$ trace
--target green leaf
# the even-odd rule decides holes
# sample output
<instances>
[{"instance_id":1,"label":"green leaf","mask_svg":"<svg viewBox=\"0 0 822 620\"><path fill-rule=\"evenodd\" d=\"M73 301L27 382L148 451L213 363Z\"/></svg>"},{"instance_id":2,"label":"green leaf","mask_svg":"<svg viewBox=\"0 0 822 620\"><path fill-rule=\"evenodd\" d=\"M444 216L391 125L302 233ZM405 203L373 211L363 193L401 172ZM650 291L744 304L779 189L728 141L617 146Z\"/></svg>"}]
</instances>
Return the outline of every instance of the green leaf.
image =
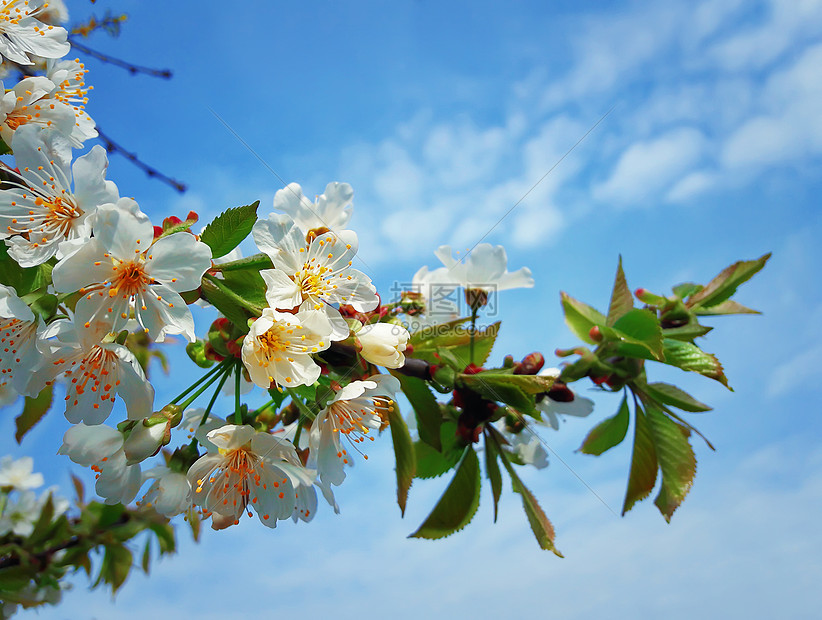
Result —
<instances>
[{"instance_id":1,"label":"green leaf","mask_svg":"<svg viewBox=\"0 0 822 620\"><path fill-rule=\"evenodd\" d=\"M1 137L0 139L0 155L4 155L12 153L11 149Z\"/></svg>"},{"instance_id":2,"label":"green leaf","mask_svg":"<svg viewBox=\"0 0 822 620\"><path fill-rule=\"evenodd\" d=\"M149 529L154 533L159 544L160 554L162 555L175 552L176 546L175 536L173 527L167 523L153 523L149 525Z\"/></svg>"},{"instance_id":3,"label":"green leaf","mask_svg":"<svg viewBox=\"0 0 822 620\"><path fill-rule=\"evenodd\" d=\"M116 592L123 584L127 578L132 566L133 558L131 551L123 545L105 545L105 553L100 568L100 572L97 580L94 585L98 585L100 582L107 583L111 586L112 592Z\"/></svg>"},{"instance_id":4,"label":"green leaf","mask_svg":"<svg viewBox=\"0 0 822 620\"><path fill-rule=\"evenodd\" d=\"M396 462L397 494L397 500L403 517L405 511L408 493L416 472L416 462L414 446L407 426L396 403L389 410L389 421Z\"/></svg>"},{"instance_id":5,"label":"green leaf","mask_svg":"<svg viewBox=\"0 0 822 620\"><path fill-rule=\"evenodd\" d=\"M481 373L476 375L458 375L457 387L465 387L477 393L484 398L511 406L524 414L530 415L536 419L541 419L541 415L536 408L534 396L527 393L516 383L497 379L509 375L497 375L489 372L485 379L486 373Z\"/></svg>"},{"instance_id":6,"label":"green leaf","mask_svg":"<svg viewBox=\"0 0 822 620\"><path fill-rule=\"evenodd\" d=\"M618 319L634 308L633 297L628 287L622 266L622 260L620 255L611 297L608 314L606 322L606 326L613 326L617 319Z\"/></svg>"},{"instance_id":7,"label":"green leaf","mask_svg":"<svg viewBox=\"0 0 822 620\"><path fill-rule=\"evenodd\" d=\"M631 509L635 503L647 497L654 488L656 481L658 466L655 448L648 422L641 408L637 406L635 411L634 446L627 490L622 512L622 516Z\"/></svg>"},{"instance_id":8,"label":"green leaf","mask_svg":"<svg viewBox=\"0 0 822 620\"><path fill-rule=\"evenodd\" d=\"M761 314L761 312L749 308L733 300L727 300L725 301L707 308L697 308L694 313L701 316L741 314Z\"/></svg>"},{"instance_id":9,"label":"green leaf","mask_svg":"<svg viewBox=\"0 0 822 620\"><path fill-rule=\"evenodd\" d=\"M622 442L626 435L629 424L629 409L626 396L624 396L617 414L604 420L595 426L589 433L578 450L583 453L598 456Z\"/></svg>"},{"instance_id":10,"label":"green leaf","mask_svg":"<svg viewBox=\"0 0 822 620\"><path fill-rule=\"evenodd\" d=\"M459 460L461 453L457 451L448 452L446 456L435 449L428 444L418 440L414 445L416 464L417 464L415 476L422 479L428 479L438 477L451 470ZM455 454L457 458L453 458Z\"/></svg>"},{"instance_id":11,"label":"green leaf","mask_svg":"<svg viewBox=\"0 0 822 620\"><path fill-rule=\"evenodd\" d=\"M564 312L565 320L567 325L576 336L588 344L597 344L590 336L589 332L594 325L601 326L606 325L606 317L592 307L571 297L564 292L561 292L561 301Z\"/></svg>"},{"instance_id":12,"label":"green leaf","mask_svg":"<svg viewBox=\"0 0 822 620\"><path fill-rule=\"evenodd\" d=\"M772 254L768 253L758 259L749 261L739 261L726 268L702 289L689 297L686 304L689 308L708 308L717 305L731 297L740 285L748 280L764 267L764 266Z\"/></svg>"},{"instance_id":13,"label":"green leaf","mask_svg":"<svg viewBox=\"0 0 822 620\"><path fill-rule=\"evenodd\" d=\"M144 549L142 556L141 563L141 567L144 573L148 575L150 570L151 551L151 547L150 540L147 540Z\"/></svg>"},{"instance_id":14,"label":"green leaf","mask_svg":"<svg viewBox=\"0 0 822 620\"><path fill-rule=\"evenodd\" d=\"M202 292L205 299L210 303L222 314L232 322L241 332L248 333L248 319L254 315L241 305L235 300L217 287L211 280L203 279L202 284Z\"/></svg>"},{"instance_id":15,"label":"green leaf","mask_svg":"<svg viewBox=\"0 0 822 620\"><path fill-rule=\"evenodd\" d=\"M545 393L551 390L556 379L554 377L541 375L516 375L509 372L491 370L471 375L460 375L461 380L467 377L476 377L475 381L480 381L485 383L492 387L501 386L512 386L517 388L528 394L538 394ZM468 379L466 383L470 383L472 380Z\"/></svg>"},{"instance_id":16,"label":"green leaf","mask_svg":"<svg viewBox=\"0 0 822 620\"><path fill-rule=\"evenodd\" d=\"M661 488L654 502L669 523L674 512L682 502L691 488L696 471L696 459L688 439L691 431L672 420L650 403L645 403L651 433L654 439L656 454L662 474Z\"/></svg>"},{"instance_id":17,"label":"green leaf","mask_svg":"<svg viewBox=\"0 0 822 620\"><path fill-rule=\"evenodd\" d=\"M19 266L17 262L9 256L7 247L4 242L0 242L0 274L2 274L2 283L15 289L17 296L22 297L43 288L51 283L51 273L54 266L48 262L35 267L24 268Z\"/></svg>"},{"instance_id":18,"label":"green leaf","mask_svg":"<svg viewBox=\"0 0 822 620\"><path fill-rule=\"evenodd\" d=\"M401 388L414 410L416 416L419 436L421 440L439 451L442 449L440 434L440 428L442 424L442 413L438 402L425 381L397 373L392 373L400 382Z\"/></svg>"},{"instance_id":19,"label":"green leaf","mask_svg":"<svg viewBox=\"0 0 822 620\"><path fill-rule=\"evenodd\" d=\"M665 383L658 382L645 385L645 391L652 397L661 403L691 412L701 412L710 411L712 407L700 402L686 392L675 386Z\"/></svg>"},{"instance_id":20,"label":"green leaf","mask_svg":"<svg viewBox=\"0 0 822 620\"><path fill-rule=\"evenodd\" d=\"M626 313L615 322L612 329L619 335L621 340L627 343L640 345L648 349L658 360L662 358L662 332L656 315L647 309L633 309ZM602 330L603 336L608 337L609 330Z\"/></svg>"},{"instance_id":21,"label":"green leaf","mask_svg":"<svg viewBox=\"0 0 822 620\"><path fill-rule=\"evenodd\" d=\"M689 323L680 327L670 328L663 328L662 333L664 338L670 338L683 341L692 342L697 338L705 335L714 329L713 327L703 326L698 323L695 318L691 317Z\"/></svg>"},{"instance_id":22,"label":"green leaf","mask_svg":"<svg viewBox=\"0 0 822 620\"><path fill-rule=\"evenodd\" d=\"M502 479L497 459L500 458L498 445L495 439L486 434L485 444L485 465L486 475L490 483L492 491L494 512L494 522L496 523L498 515L498 504L502 489Z\"/></svg>"},{"instance_id":23,"label":"green leaf","mask_svg":"<svg viewBox=\"0 0 822 620\"><path fill-rule=\"evenodd\" d=\"M440 427L440 439L442 448L441 452L427 443L420 441L414 443L416 459L416 477L425 479L437 477L452 469L459 462L465 446L458 444L456 432L457 426L455 422L445 420Z\"/></svg>"},{"instance_id":24,"label":"green leaf","mask_svg":"<svg viewBox=\"0 0 822 620\"><path fill-rule=\"evenodd\" d=\"M724 374L722 366L715 356L705 352L692 343L666 338L663 341L663 347L666 364L678 367L683 370L695 372L716 380L731 389Z\"/></svg>"},{"instance_id":25,"label":"green leaf","mask_svg":"<svg viewBox=\"0 0 822 620\"><path fill-rule=\"evenodd\" d=\"M702 285L688 282L674 286L673 289L674 294L681 299L684 299L700 291L704 288Z\"/></svg>"},{"instance_id":26,"label":"green leaf","mask_svg":"<svg viewBox=\"0 0 822 620\"><path fill-rule=\"evenodd\" d=\"M464 528L472 519L479 505L480 490L481 484L479 461L473 448L470 444L465 449L463 456L455 474L439 501L420 527L408 537L432 539L438 539L446 537Z\"/></svg>"},{"instance_id":27,"label":"green leaf","mask_svg":"<svg viewBox=\"0 0 822 620\"><path fill-rule=\"evenodd\" d=\"M52 522L54 515L54 507L52 494L49 492L46 502L43 506L37 521L32 532L27 539L27 543L30 547L34 547L46 539L46 535Z\"/></svg>"},{"instance_id":28,"label":"green leaf","mask_svg":"<svg viewBox=\"0 0 822 620\"><path fill-rule=\"evenodd\" d=\"M457 370L462 370L470 363L470 330L459 324L446 324L429 327L412 334L410 342L413 347L413 357L424 360L432 364L441 365L442 361L437 356L441 349L445 350L456 360ZM485 328L476 330L474 338L474 362L480 366L485 363L494 345L501 323L497 322Z\"/></svg>"},{"instance_id":29,"label":"green leaf","mask_svg":"<svg viewBox=\"0 0 822 620\"><path fill-rule=\"evenodd\" d=\"M212 249L212 258L219 258L229 253L241 243L250 233L257 218L257 209L260 202L256 200L253 204L229 209L223 212L207 225L199 239Z\"/></svg>"},{"instance_id":30,"label":"green leaf","mask_svg":"<svg viewBox=\"0 0 822 620\"><path fill-rule=\"evenodd\" d=\"M266 289L266 284L259 272L251 270L239 270L224 273L223 284L234 293L248 302L261 309L267 307L268 303L265 297Z\"/></svg>"},{"instance_id":31,"label":"green leaf","mask_svg":"<svg viewBox=\"0 0 822 620\"><path fill-rule=\"evenodd\" d=\"M42 418L49 410L52 404L53 396L53 387L50 385L46 386L35 398L26 397L24 403L23 411L15 420L16 431L15 438L19 445L23 438Z\"/></svg>"},{"instance_id":32,"label":"green leaf","mask_svg":"<svg viewBox=\"0 0 822 620\"><path fill-rule=\"evenodd\" d=\"M541 549L552 551L557 557L564 557L554 545L555 533L552 525L532 493L519 478L504 452L500 451L502 461L511 478L513 491L521 495L523 506L531 528Z\"/></svg>"}]
</instances>

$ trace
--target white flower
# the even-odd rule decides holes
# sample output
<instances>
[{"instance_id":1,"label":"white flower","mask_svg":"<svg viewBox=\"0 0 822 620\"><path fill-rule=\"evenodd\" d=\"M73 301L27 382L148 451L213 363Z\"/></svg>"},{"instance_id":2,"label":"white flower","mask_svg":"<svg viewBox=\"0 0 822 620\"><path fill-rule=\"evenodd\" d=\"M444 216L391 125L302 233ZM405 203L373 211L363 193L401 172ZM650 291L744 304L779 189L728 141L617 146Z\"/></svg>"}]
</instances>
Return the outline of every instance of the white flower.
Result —
<instances>
[{"instance_id":1,"label":"white flower","mask_svg":"<svg viewBox=\"0 0 822 620\"><path fill-rule=\"evenodd\" d=\"M69 18L68 10L63 0L48 0L43 6L39 15L41 21L54 25L68 22Z\"/></svg>"},{"instance_id":2,"label":"white flower","mask_svg":"<svg viewBox=\"0 0 822 620\"><path fill-rule=\"evenodd\" d=\"M202 407L185 410L180 426L188 432L189 439L193 437L203 446L208 449L218 449L208 439L207 435L210 431L221 427L226 424L226 420L209 413L204 423L203 418L205 411Z\"/></svg>"},{"instance_id":3,"label":"white flower","mask_svg":"<svg viewBox=\"0 0 822 620\"><path fill-rule=\"evenodd\" d=\"M33 459L30 457L22 457L17 460L13 460L11 456L4 456L0 462L0 487L11 487L17 490L28 490L40 487L43 483L43 476L39 473L33 473Z\"/></svg>"},{"instance_id":4,"label":"white flower","mask_svg":"<svg viewBox=\"0 0 822 620\"><path fill-rule=\"evenodd\" d=\"M16 392L29 395L28 385L32 371L39 362L41 357L36 345L38 337L43 331L45 327L29 308L15 293L14 289L0 284L0 388L9 383Z\"/></svg>"},{"instance_id":5,"label":"white flower","mask_svg":"<svg viewBox=\"0 0 822 620\"><path fill-rule=\"evenodd\" d=\"M0 0L0 55L16 63L23 65L34 64L29 56L34 55L46 58L60 58L69 52L70 46L67 40L67 33L64 28L44 24L38 19L46 9L48 3L38 0Z\"/></svg>"},{"instance_id":6,"label":"white flower","mask_svg":"<svg viewBox=\"0 0 822 620\"><path fill-rule=\"evenodd\" d=\"M584 397L579 396L566 387L562 392L567 392L568 400L556 400L547 394L542 399L537 401L536 405L537 409L547 416L547 425L551 426L554 430L559 430L559 420L558 415L568 415L576 417L587 417L593 410L594 404L592 400ZM561 370L554 368L544 368L538 374L541 376L547 376L555 378L559 377Z\"/></svg>"},{"instance_id":7,"label":"white flower","mask_svg":"<svg viewBox=\"0 0 822 620\"><path fill-rule=\"evenodd\" d=\"M539 436L530 431L527 428L513 435L507 434L506 437L510 442L514 450L524 464L529 464L533 466L537 469L542 469L548 466L548 455L541 442Z\"/></svg>"},{"instance_id":8,"label":"white flower","mask_svg":"<svg viewBox=\"0 0 822 620\"><path fill-rule=\"evenodd\" d=\"M266 220L258 220L253 227L252 233L257 246L270 257L275 268L259 272L267 284L266 299L272 308L287 310L298 306L301 310L315 310L324 313L331 328L331 339L335 341L347 338L349 334L348 326L338 310L330 305L335 303L352 305L357 312L366 312L375 309L379 302L375 288L365 274L351 267L358 245L357 235L352 231L327 232L307 242L304 234L289 216L273 214Z\"/></svg>"},{"instance_id":9,"label":"white flower","mask_svg":"<svg viewBox=\"0 0 822 620\"><path fill-rule=\"evenodd\" d=\"M6 239L10 254L23 268L38 265L56 255L61 258L58 246L61 242L71 239L88 239L92 233L90 220L99 205L118 201L118 190L114 183L105 179L108 162L104 148L95 145L90 152L77 160L71 168L71 147L66 138L56 131L35 126L23 126L15 133L12 144L19 173L8 171L19 179L0 192L0 239ZM75 189L71 189L73 176Z\"/></svg>"},{"instance_id":10,"label":"white flower","mask_svg":"<svg viewBox=\"0 0 822 620\"><path fill-rule=\"evenodd\" d=\"M167 334L181 334L191 342L195 339L193 316L179 293L195 289L200 285L202 275L211 265L211 252L209 247L187 232L173 233L154 242L151 222L132 199L122 198L115 204L107 204L98 208L93 229L94 237L58 263L51 274L57 291L69 293L79 290L84 296L76 305L76 321L87 328L94 320L101 319L111 322L111 331L116 332L126 327L132 307L139 324L157 341L162 341Z\"/></svg>"},{"instance_id":11,"label":"white flower","mask_svg":"<svg viewBox=\"0 0 822 620\"><path fill-rule=\"evenodd\" d=\"M0 518L0 536L10 531L19 536L23 537L27 537L33 532L35 523L39 518L41 510L41 506L33 491L22 491L19 495L16 501L8 501Z\"/></svg>"},{"instance_id":12,"label":"white flower","mask_svg":"<svg viewBox=\"0 0 822 620\"><path fill-rule=\"evenodd\" d=\"M157 466L143 473L143 482L150 479L155 480L149 487L139 504L153 506L157 512L169 517L179 514L187 510L191 505L191 486L186 475L164 466Z\"/></svg>"},{"instance_id":13,"label":"white flower","mask_svg":"<svg viewBox=\"0 0 822 620\"><path fill-rule=\"evenodd\" d=\"M104 425L89 426L82 423L73 425L64 435L63 442L57 453L67 455L72 461L82 466L89 466L97 473L96 492L109 504L121 503L126 504L134 499L142 483L139 465L128 465L123 449L123 435L115 429Z\"/></svg>"},{"instance_id":14,"label":"white flower","mask_svg":"<svg viewBox=\"0 0 822 620\"><path fill-rule=\"evenodd\" d=\"M79 147L86 138L85 133L81 133L73 107L56 99L52 95L58 88L51 80L42 76L27 77L16 84L13 89L5 93L0 101L0 136L7 145L12 145L14 134L20 126L31 125L54 129L67 138L73 146Z\"/></svg>"},{"instance_id":15,"label":"white flower","mask_svg":"<svg viewBox=\"0 0 822 620\"><path fill-rule=\"evenodd\" d=\"M120 449L103 462L96 466L92 466L93 471L99 466L99 473L95 487L97 494L104 499L105 504L128 504L135 498L142 484L141 469L139 464L129 464L122 449Z\"/></svg>"},{"instance_id":16,"label":"white flower","mask_svg":"<svg viewBox=\"0 0 822 620\"><path fill-rule=\"evenodd\" d=\"M260 317L252 325L242 344L242 360L253 382L258 386L268 389L275 383L280 386L291 387L314 384L322 371L310 355L326 349L330 346L326 325L317 312L306 312L295 315L266 308Z\"/></svg>"},{"instance_id":17,"label":"white flower","mask_svg":"<svg viewBox=\"0 0 822 620\"><path fill-rule=\"evenodd\" d=\"M389 368L398 368L405 363L404 353L410 336L408 330L401 326L391 323L376 323L363 326L355 335L362 347L360 354L364 359L373 364Z\"/></svg>"},{"instance_id":18,"label":"white flower","mask_svg":"<svg viewBox=\"0 0 822 620\"><path fill-rule=\"evenodd\" d=\"M332 182L327 185L324 193L317 197L313 204L303 195L301 186L293 182L275 193L273 208L289 215L305 235L311 230L324 228L334 231L339 231L345 228L352 215L352 208L353 191L350 185L346 183Z\"/></svg>"},{"instance_id":19,"label":"white flower","mask_svg":"<svg viewBox=\"0 0 822 620\"><path fill-rule=\"evenodd\" d=\"M194 463L188 473L188 480L194 490L193 503L201 508L206 517L213 514L236 524L246 508L253 508L262 523L269 527L276 527L276 521L291 518L298 506L298 494L312 492L313 473L303 467L291 443L247 426L227 425L209 432L208 438L216 447Z\"/></svg>"},{"instance_id":20,"label":"white flower","mask_svg":"<svg viewBox=\"0 0 822 620\"><path fill-rule=\"evenodd\" d=\"M109 334L109 328L105 323L95 322L87 328L76 329L69 320L58 320L50 324L43 334L45 338L55 338L41 343L41 348L48 349L45 362L33 378L29 388L33 391L44 381L50 381L58 377L64 378L66 385L66 418L73 423L83 422L90 425L100 424L106 420L112 409L117 394L126 404L129 419L141 419L150 415L153 407L154 391L134 354L123 345L103 341Z\"/></svg>"},{"instance_id":21,"label":"white flower","mask_svg":"<svg viewBox=\"0 0 822 620\"><path fill-rule=\"evenodd\" d=\"M378 430L388 422L388 414L393 406L394 393L400 388L398 379L388 375L376 375L364 381L353 381L338 391L333 400L318 414L311 427L309 442L310 452L310 464L317 467L320 487L329 503L339 512L329 485L340 486L346 477L344 466L353 466L353 459L343 441L345 437L353 447L365 441L366 437L374 441L373 430ZM362 453L358 447L355 451Z\"/></svg>"},{"instance_id":22,"label":"white flower","mask_svg":"<svg viewBox=\"0 0 822 620\"><path fill-rule=\"evenodd\" d=\"M47 69L46 77L56 85L50 96L55 100L71 108L75 117L75 122L71 137L76 146L80 146L86 140L97 137L98 133L95 127L95 123L84 109L88 100L87 96L90 88L85 83L85 74L89 72L78 58L73 60L48 60Z\"/></svg>"},{"instance_id":23,"label":"white flower","mask_svg":"<svg viewBox=\"0 0 822 620\"><path fill-rule=\"evenodd\" d=\"M459 308L456 301L456 291L460 285L449 278L448 270L443 267L430 271L427 266L423 266L413 276L410 293L417 296L417 302L424 308L420 314L404 315L404 321L412 332L431 326L457 319Z\"/></svg>"},{"instance_id":24,"label":"white flower","mask_svg":"<svg viewBox=\"0 0 822 620\"><path fill-rule=\"evenodd\" d=\"M442 262L448 271L447 277L453 282L458 283L467 289L478 289L488 292L492 292L514 288L530 288L534 286L534 282L530 269L524 267L514 272L507 272L507 256L503 246L493 246L487 243L481 243L472 249L466 258L459 260L453 257L451 247L446 245L440 246L435 254Z\"/></svg>"}]
</instances>

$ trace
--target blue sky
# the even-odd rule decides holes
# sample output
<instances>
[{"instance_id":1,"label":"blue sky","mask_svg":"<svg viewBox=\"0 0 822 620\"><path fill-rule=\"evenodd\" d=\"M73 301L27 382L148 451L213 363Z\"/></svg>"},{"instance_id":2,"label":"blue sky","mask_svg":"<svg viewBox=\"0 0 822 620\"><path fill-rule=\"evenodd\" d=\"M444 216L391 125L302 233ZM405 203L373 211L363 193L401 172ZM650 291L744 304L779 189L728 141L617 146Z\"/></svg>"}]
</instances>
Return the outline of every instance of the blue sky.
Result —
<instances>
[{"instance_id":1,"label":"blue sky","mask_svg":"<svg viewBox=\"0 0 822 620\"><path fill-rule=\"evenodd\" d=\"M126 0L96 4L130 14L119 40L97 37L88 44L143 65L172 68L176 77L168 82L127 74L89 59L89 82L95 85L87 111L115 140L191 188L183 197L113 157L108 175L154 219L195 209L206 220L231 205L270 201L282 184L259 160L312 195L334 180L352 183L361 256L380 291L409 280L420 265L437 266L432 251L442 243L468 248L481 238L507 247L510 267L530 266L537 288L504 293L499 307L503 325L494 358L544 351L576 343L561 320L559 290L603 308L620 253L631 286L663 292L682 280L705 281L729 263L774 251L772 262L739 295L740 302L763 311L763 316L719 319L703 346L722 360L735 394L699 377L652 369L652 377L676 382L716 408L691 420L718 446L715 454L695 441L700 468L693 491L668 526L649 501L618 519L576 479L573 469L617 512L625 490L629 444L596 458L573 453L592 424L615 411L618 399L597 394L594 415L542 435L555 452L548 469L523 474L556 527L564 561L538 550L515 496L506 488L499 523L493 525L487 487L472 525L441 543L406 539L426 515L448 480L414 483L405 520L395 506L391 444L385 437L352 472L338 494L342 515L323 509L312 523L267 530L252 520L192 545L181 527L181 554L157 564L149 580L135 574L117 598L86 591L83 580L42 618L223 617L228 613L326 615L344 618L551 615L570 618L638 616L811 617L820 602L822 485L818 369L822 363L822 294L816 285L820 266L822 125L822 1L568 2L247 2L234 8L224 3L152 3ZM67 485L68 461L52 457L68 424L57 414L46 420L17 448L8 442L14 425L9 408L0 423L0 452L35 455L49 482ZM505 218L506 212L610 109L608 117ZM157 373L158 401L171 396L180 374L165 380ZM173 349L175 373L191 372L177 347ZM250 145L251 152L228 132L215 113ZM79 16L90 6L78 0L68 6Z\"/></svg>"}]
</instances>

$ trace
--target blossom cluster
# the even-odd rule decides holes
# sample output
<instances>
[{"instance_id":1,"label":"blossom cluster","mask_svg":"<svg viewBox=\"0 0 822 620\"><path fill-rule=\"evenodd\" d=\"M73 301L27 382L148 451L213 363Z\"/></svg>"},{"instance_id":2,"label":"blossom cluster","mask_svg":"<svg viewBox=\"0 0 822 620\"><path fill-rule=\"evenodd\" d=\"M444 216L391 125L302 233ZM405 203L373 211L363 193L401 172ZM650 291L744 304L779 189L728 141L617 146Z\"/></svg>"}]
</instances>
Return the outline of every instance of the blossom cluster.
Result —
<instances>
[{"instance_id":1,"label":"blossom cluster","mask_svg":"<svg viewBox=\"0 0 822 620\"><path fill-rule=\"evenodd\" d=\"M0 164L0 258L22 274L32 274L37 285L24 286L13 278L0 284L0 389L5 396L32 396L55 389L64 397L59 407L70 424L58 452L95 472L97 493L108 503L151 505L167 517L197 510L216 530L238 523L243 514L255 512L263 524L273 528L280 520L309 521L317 511L317 488L336 512L340 510L333 492L368 441L393 424L405 424L395 408L399 379L378 369L402 369L413 333L457 319L457 307L437 305L429 293L434 283L463 289L472 309L472 329L490 291L534 286L527 267L509 273L504 248L483 243L458 260L448 245L435 252L443 267L419 269L410 288L394 303L384 304L370 278L356 266L359 238L349 226L354 192L348 183L332 182L312 202L295 182L278 191L266 218L244 207L233 210L259 253L242 259L234 231L218 217L197 235L191 229L196 213L184 221L171 217L156 227L134 199L123 196L107 175L107 153L99 144L75 159L73 151L97 136L94 122L85 109L90 91L83 62L63 59L70 49L64 28L37 20L49 14L47 3L0 1L0 50L5 64L35 65L43 75L25 74L0 100L0 136L15 165ZM187 340L192 360L212 370L172 402L158 408L143 353L156 344L177 338ZM494 418L521 462L543 467L548 462L539 440L521 433L525 426L506 424L499 414ZM214 306L222 315L204 338L197 338L191 305ZM223 418L213 412L220 392L234 393L236 407ZM251 389L272 399L251 412L240 398ZM546 393L540 406L556 429L555 401ZM192 442L170 448L173 429L186 429ZM206 409L191 406L213 384L217 387ZM588 399L578 399L571 415L591 412ZM122 408L126 418L114 426L105 423ZM472 355L457 368L474 365Z\"/></svg>"}]
</instances>

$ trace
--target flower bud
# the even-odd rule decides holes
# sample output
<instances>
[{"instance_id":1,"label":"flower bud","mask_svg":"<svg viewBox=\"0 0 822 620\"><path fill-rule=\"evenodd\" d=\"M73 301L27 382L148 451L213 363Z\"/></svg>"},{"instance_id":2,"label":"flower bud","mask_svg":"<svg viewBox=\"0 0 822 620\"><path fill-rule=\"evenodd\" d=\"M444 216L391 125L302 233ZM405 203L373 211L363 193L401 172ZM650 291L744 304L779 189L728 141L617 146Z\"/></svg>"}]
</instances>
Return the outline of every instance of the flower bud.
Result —
<instances>
[{"instance_id":1,"label":"flower bud","mask_svg":"<svg viewBox=\"0 0 822 620\"><path fill-rule=\"evenodd\" d=\"M465 296L466 302L471 309L475 311L488 304L488 292L482 289L475 289L469 288L465 290Z\"/></svg>"},{"instance_id":2,"label":"flower bud","mask_svg":"<svg viewBox=\"0 0 822 620\"><path fill-rule=\"evenodd\" d=\"M523 358L523 359L519 364L515 365L514 374L521 375L536 375L542 368L545 362L544 357L540 352L534 352Z\"/></svg>"},{"instance_id":3,"label":"flower bud","mask_svg":"<svg viewBox=\"0 0 822 620\"><path fill-rule=\"evenodd\" d=\"M169 444L171 424L169 420L162 416L156 416L145 419L134 427L124 443L123 448L128 463L132 464L140 462L156 454L165 445Z\"/></svg>"},{"instance_id":4,"label":"flower bud","mask_svg":"<svg viewBox=\"0 0 822 620\"><path fill-rule=\"evenodd\" d=\"M370 363L388 368L398 368L404 364L405 360L404 354L410 335L405 328L397 325L384 323L378 323L370 325L365 325L355 334L362 348L359 354Z\"/></svg>"},{"instance_id":5,"label":"flower bud","mask_svg":"<svg viewBox=\"0 0 822 620\"><path fill-rule=\"evenodd\" d=\"M595 342L601 342L603 338L600 328L596 324L589 331L589 337Z\"/></svg>"}]
</instances>

